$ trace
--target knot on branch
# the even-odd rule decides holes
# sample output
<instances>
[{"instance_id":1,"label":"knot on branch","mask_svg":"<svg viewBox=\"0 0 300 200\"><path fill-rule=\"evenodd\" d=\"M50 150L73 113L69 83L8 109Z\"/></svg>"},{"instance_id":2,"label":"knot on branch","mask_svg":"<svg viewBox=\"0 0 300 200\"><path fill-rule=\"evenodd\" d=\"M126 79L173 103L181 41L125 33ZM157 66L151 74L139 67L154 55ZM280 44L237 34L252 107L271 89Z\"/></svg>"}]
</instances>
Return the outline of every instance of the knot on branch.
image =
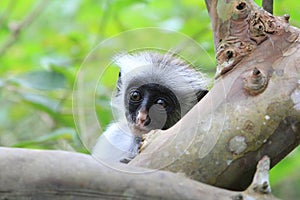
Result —
<instances>
[{"instance_id":1,"label":"knot on branch","mask_svg":"<svg viewBox=\"0 0 300 200\"><path fill-rule=\"evenodd\" d=\"M290 15L288 14L284 14L283 19L286 23L289 23Z\"/></svg>"},{"instance_id":2,"label":"knot on branch","mask_svg":"<svg viewBox=\"0 0 300 200\"><path fill-rule=\"evenodd\" d=\"M249 20L250 39L254 41L258 45L260 44L268 38L268 34L275 34L280 35L284 32L288 32L289 22L290 17L287 13L282 17L275 17L269 13L263 10L259 10L254 12L254 13L250 15Z\"/></svg>"},{"instance_id":3,"label":"knot on branch","mask_svg":"<svg viewBox=\"0 0 300 200\"><path fill-rule=\"evenodd\" d=\"M285 15L282 17L276 17L262 9L253 9L251 4L245 0L232 1L233 5L230 8L232 12L224 11L226 14L230 15L229 20L223 21L218 26L218 30L223 30L217 34L216 38L218 42L216 46L217 70L215 79L216 79L233 69L244 57L254 51L256 47L268 39L272 40L272 43L279 38L277 36L285 34L291 31L289 27L289 16ZM290 37L287 37L288 42L294 42L298 37L298 32L296 33L290 33ZM275 36L271 38L271 34Z\"/></svg>"},{"instance_id":4,"label":"knot on branch","mask_svg":"<svg viewBox=\"0 0 300 200\"><path fill-rule=\"evenodd\" d=\"M247 18L250 12L250 10L248 6L245 1L239 1L241 2L237 2L237 4L235 6L235 10L233 11L232 20L239 20Z\"/></svg>"},{"instance_id":5,"label":"knot on branch","mask_svg":"<svg viewBox=\"0 0 300 200\"><path fill-rule=\"evenodd\" d=\"M266 89L268 82L268 78L262 71L255 67L254 68L250 73L244 80L243 82L244 84L244 89L251 95L257 95L261 93Z\"/></svg>"},{"instance_id":6,"label":"knot on branch","mask_svg":"<svg viewBox=\"0 0 300 200\"><path fill-rule=\"evenodd\" d=\"M244 56L250 53L253 49L253 45L249 42L244 41L240 41L237 37L230 37L226 39L225 38L224 43L220 43L219 47L217 49L216 60L217 58L217 66L216 79L220 76L233 69L236 64L241 61Z\"/></svg>"},{"instance_id":7,"label":"knot on branch","mask_svg":"<svg viewBox=\"0 0 300 200\"><path fill-rule=\"evenodd\" d=\"M249 26L250 32L250 39L252 39L256 44L260 44L267 39L267 36L265 32L265 28L263 22L259 19L253 19L249 21L250 25L250 28Z\"/></svg>"},{"instance_id":8,"label":"knot on branch","mask_svg":"<svg viewBox=\"0 0 300 200\"><path fill-rule=\"evenodd\" d=\"M233 195L232 200L244 200L244 198L242 194L238 194L234 196Z\"/></svg>"}]
</instances>

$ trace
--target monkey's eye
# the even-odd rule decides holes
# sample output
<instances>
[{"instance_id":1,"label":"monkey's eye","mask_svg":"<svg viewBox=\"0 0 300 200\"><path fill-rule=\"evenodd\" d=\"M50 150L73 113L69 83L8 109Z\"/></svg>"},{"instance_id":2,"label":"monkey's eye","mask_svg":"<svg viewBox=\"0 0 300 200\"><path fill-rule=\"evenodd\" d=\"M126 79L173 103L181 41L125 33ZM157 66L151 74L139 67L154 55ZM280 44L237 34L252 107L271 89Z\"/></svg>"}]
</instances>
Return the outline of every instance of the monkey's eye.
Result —
<instances>
[{"instance_id":1,"label":"monkey's eye","mask_svg":"<svg viewBox=\"0 0 300 200\"><path fill-rule=\"evenodd\" d=\"M142 96L140 92L138 91L133 91L131 92L130 93L130 100L136 102L141 100L142 98Z\"/></svg>"},{"instance_id":2,"label":"monkey's eye","mask_svg":"<svg viewBox=\"0 0 300 200\"><path fill-rule=\"evenodd\" d=\"M168 106L167 102L163 99L158 99L158 101L157 99L155 103L163 107L164 108L166 108Z\"/></svg>"}]
</instances>

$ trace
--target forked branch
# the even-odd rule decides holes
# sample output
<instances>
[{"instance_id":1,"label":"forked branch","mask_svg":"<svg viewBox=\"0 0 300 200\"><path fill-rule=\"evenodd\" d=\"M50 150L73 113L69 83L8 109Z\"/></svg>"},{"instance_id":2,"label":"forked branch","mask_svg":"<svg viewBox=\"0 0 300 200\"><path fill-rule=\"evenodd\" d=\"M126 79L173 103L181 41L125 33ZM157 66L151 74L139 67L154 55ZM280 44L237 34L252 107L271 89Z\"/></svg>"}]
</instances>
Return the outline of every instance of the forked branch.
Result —
<instances>
[{"instance_id":1,"label":"forked branch","mask_svg":"<svg viewBox=\"0 0 300 200\"><path fill-rule=\"evenodd\" d=\"M132 161L129 165L150 168L162 169L170 171L183 173L188 177L206 183L222 187L239 190L245 189L250 183L255 170L256 163L264 155L268 155L271 159L271 166L273 166L283 158L299 144L300 138L300 50L299 29L289 25L288 16L276 17L260 8L251 0L234 0L230 1L216 0L206 0L207 6L213 27L217 65L216 80L213 88L182 120L170 129L165 131L156 131L149 135L146 140L147 144L141 154Z\"/></svg>"}]
</instances>

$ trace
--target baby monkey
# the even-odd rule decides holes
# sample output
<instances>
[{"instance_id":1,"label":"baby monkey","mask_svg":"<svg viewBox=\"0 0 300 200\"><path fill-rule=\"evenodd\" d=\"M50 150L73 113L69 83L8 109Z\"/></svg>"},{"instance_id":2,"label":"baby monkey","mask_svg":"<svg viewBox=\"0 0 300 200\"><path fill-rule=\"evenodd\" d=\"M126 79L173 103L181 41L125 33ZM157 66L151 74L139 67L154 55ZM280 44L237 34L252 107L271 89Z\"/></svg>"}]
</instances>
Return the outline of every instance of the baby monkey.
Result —
<instances>
[{"instance_id":1,"label":"baby monkey","mask_svg":"<svg viewBox=\"0 0 300 200\"><path fill-rule=\"evenodd\" d=\"M207 89L208 79L200 72L195 70L191 66L174 55L169 53L165 54L149 51L145 51L131 54L121 54L115 57L114 61L120 68L120 72L117 87L117 91L112 100L112 105L119 115L119 119L110 125L107 129L99 138L91 154L100 160L107 161L127 163L137 155L138 151L143 135L154 129L160 129L164 130L169 128L182 118L195 104L203 98L208 91Z\"/></svg>"}]
</instances>

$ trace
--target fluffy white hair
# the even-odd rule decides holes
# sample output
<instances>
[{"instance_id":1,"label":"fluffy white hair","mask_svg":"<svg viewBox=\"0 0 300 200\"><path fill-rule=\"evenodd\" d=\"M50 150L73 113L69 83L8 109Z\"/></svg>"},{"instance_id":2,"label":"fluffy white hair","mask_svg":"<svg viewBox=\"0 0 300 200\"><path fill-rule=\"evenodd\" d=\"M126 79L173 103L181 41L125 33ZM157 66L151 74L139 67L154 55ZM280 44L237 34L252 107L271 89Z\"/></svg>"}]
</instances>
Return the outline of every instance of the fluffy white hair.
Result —
<instances>
[{"instance_id":1,"label":"fluffy white hair","mask_svg":"<svg viewBox=\"0 0 300 200\"><path fill-rule=\"evenodd\" d=\"M199 91L207 90L207 87L209 80L204 74L194 69L188 64L170 53L165 54L161 54L157 52L149 51L143 51L131 54L124 53L116 55L113 60L120 68L121 75L118 86L119 93L116 95L116 99L113 102L117 108L119 110L124 101L126 88L134 84L137 87L141 86L145 84L154 83L159 84L173 91L180 103L182 116L188 111L198 102L197 95Z\"/></svg>"}]
</instances>

